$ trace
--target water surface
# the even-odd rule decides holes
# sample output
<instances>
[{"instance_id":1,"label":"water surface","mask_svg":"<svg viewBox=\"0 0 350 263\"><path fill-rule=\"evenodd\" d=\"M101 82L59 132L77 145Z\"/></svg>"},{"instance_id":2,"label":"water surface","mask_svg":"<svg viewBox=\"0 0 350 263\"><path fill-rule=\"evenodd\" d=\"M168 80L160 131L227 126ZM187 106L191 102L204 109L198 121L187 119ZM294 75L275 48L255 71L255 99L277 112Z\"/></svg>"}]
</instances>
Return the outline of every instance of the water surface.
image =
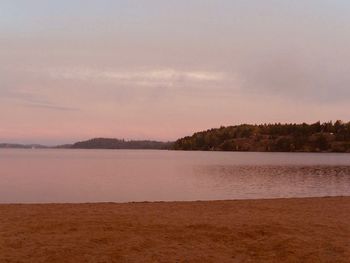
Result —
<instances>
[{"instance_id":1,"label":"water surface","mask_svg":"<svg viewBox=\"0 0 350 263\"><path fill-rule=\"evenodd\" d=\"M142 201L174 201L269 198L294 197L343 196L350 196L350 154L278 153L205 152L162 151L152 150L24 150L1 149L0 154L0 203L40 203L63 202L119 202Z\"/></svg>"}]
</instances>

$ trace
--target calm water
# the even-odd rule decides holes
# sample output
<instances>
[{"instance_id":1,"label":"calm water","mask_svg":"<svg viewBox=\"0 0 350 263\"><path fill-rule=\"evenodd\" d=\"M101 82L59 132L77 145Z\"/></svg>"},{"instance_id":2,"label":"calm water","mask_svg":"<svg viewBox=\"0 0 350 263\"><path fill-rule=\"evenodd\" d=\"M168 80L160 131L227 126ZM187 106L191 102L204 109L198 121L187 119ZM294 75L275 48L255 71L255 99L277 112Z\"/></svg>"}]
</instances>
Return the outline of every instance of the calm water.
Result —
<instances>
[{"instance_id":1,"label":"calm water","mask_svg":"<svg viewBox=\"0 0 350 263\"><path fill-rule=\"evenodd\" d=\"M275 153L242 153L208 152L155 151L133 150L0 150L0 203L85 202L95 202L108 201L112 202L190 200L241 199L291 197L301 197L350 195L350 154Z\"/></svg>"}]
</instances>

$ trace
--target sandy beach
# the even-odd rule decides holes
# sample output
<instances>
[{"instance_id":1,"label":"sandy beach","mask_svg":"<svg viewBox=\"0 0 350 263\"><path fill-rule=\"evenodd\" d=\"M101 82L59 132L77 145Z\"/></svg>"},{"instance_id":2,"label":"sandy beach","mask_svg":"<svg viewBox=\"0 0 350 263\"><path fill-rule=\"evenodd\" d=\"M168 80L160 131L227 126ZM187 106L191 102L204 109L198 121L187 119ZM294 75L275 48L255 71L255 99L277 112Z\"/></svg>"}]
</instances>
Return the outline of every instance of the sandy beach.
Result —
<instances>
[{"instance_id":1,"label":"sandy beach","mask_svg":"<svg viewBox=\"0 0 350 263\"><path fill-rule=\"evenodd\" d=\"M0 205L0 262L212 262L350 262L350 197L336 197L334 198L315 198L231 201L137 203L116 204L112 203L84 204Z\"/></svg>"}]
</instances>

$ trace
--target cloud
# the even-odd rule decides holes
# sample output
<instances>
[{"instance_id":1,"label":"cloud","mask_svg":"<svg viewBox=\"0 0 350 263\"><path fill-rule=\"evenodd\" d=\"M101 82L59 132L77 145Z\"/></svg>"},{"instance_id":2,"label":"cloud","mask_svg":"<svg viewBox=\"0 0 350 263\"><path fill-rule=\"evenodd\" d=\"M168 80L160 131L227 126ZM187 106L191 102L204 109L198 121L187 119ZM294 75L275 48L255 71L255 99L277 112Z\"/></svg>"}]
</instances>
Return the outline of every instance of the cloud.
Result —
<instances>
[{"instance_id":1,"label":"cloud","mask_svg":"<svg viewBox=\"0 0 350 263\"><path fill-rule=\"evenodd\" d=\"M53 79L66 80L96 81L108 82L126 83L144 86L171 85L179 82L186 83L194 83L219 82L225 80L225 75L223 72L201 71L181 71L173 69L138 70L134 71L105 70L101 70L89 68L54 68L50 69L35 70L36 73L43 72Z\"/></svg>"},{"instance_id":2,"label":"cloud","mask_svg":"<svg viewBox=\"0 0 350 263\"><path fill-rule=\"evenodd\" d=\"M348 59L350 54L343 52L342 55L336 54L330 49L320 48L315 45L314 50L293 48L275 48L269 51L258 50L252 55L246 55L236 70L242 79L241 92L249 94L252 93L262 95L277 96L285 99L294 100L300 100L317 103L326 103L333 104L349 100L350 96L350 89L348 88L350 81L350 76L348 73L349 63Z\"/></svg>"},{"instance_id":3,"label":"cloud","mask_svg":"<svg viewBox=\"0 0 350 263\"><path fill-rule=\"evenodd\" d=\"M80 110L79 108L69 107L64 106L60 106L53 104L47 104L31 103L27 103L29 104L24 104L25 106L35 108L40 108L52 110L65 111L76 111Z\"/></svg>"},{"instance_id":4,"label":"cloud","mask_svg":"<svg viewBox=\"0 0 350 263\"><path fill-rule=\"evenodd\" d=\"M16 88L18 89L7 90L3 90L1 98L13 101L13 100L18 102L22 105L26 107L37 108L41 108L54 110L67 111L76 111L80 110L79 108L67 106L65 105L59 105L58 103L54 103L47 99L42 98L43 95L39 93L34 91L36 89L30 88Z\"/></svg>"}]
</instances>

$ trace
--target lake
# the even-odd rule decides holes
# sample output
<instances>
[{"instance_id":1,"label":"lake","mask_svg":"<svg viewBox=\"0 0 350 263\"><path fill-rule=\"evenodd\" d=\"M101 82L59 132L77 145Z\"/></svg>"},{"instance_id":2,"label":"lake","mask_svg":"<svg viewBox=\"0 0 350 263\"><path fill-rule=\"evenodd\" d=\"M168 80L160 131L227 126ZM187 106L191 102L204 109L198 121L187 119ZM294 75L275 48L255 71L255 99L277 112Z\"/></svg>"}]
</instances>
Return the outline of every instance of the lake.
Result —
<instances>
[{"instance_id":1,"label":"lake","mask_svg":"<svg viewBox=\"0 0 350 263\"><path fill-rule=\"evenodd\" d=\"M57 202L61 203L94 202L169 201L278 198L293 197L350 196L350 154L320 153L254 153L232 152L198 152L143 150L65 150L61 149L39 150L0 149L0 203L48 203Z\"/></svg>"}]
</instances>

